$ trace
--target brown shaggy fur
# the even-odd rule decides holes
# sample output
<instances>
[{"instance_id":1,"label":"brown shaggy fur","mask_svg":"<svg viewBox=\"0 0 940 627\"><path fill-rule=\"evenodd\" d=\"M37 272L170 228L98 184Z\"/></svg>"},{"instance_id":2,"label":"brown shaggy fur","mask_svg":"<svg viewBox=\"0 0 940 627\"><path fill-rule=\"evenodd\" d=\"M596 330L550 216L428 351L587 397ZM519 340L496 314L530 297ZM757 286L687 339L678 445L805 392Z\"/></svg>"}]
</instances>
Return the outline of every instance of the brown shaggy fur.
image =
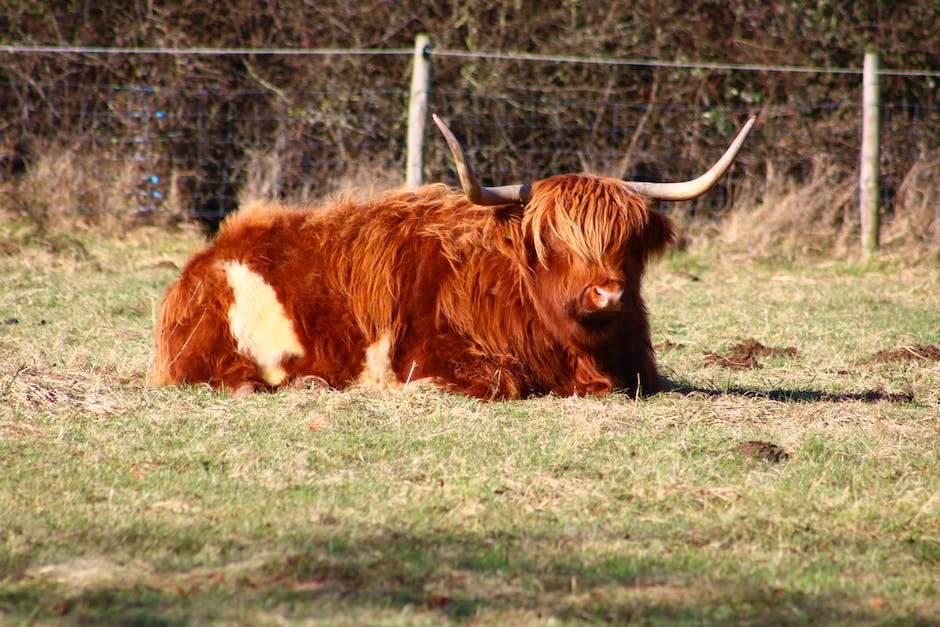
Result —
<instances>
[{"instance_id":1,"label":"brown shaggy fur","mask_svg":"<svg viewBox=\"0 0 940 627\"><path fill-rule=\"evenodd\" d=\"M471 204L463 194L440 185L395 190L366 201L342 200L321 208L300 208L271 203L254 204L227 218L211 246L193 256L179 278L170 286L155 331L156 354L149 381L158 384L204 383L229 390L272 387L250 356L240 349L229 323L234 294L223 269L224 262L238 261L271 286L302 347L302 355L286 354L279 366L284 375L276 387L306 376L320 377L333 387L342 388L362 376L369 346L388 336L388 360L399 383L424 379L446 389L484 398L515 398L551 393L562 395L602 394L620 388L660 391L640 282L649 257L664 250L674 237L670 219L653 211L621 181L587 175L562 175L533 184L529 204L485 208ZM591 295L594 286L622 292L619 310L597 310Z\"/></svg>"}]
</instances>

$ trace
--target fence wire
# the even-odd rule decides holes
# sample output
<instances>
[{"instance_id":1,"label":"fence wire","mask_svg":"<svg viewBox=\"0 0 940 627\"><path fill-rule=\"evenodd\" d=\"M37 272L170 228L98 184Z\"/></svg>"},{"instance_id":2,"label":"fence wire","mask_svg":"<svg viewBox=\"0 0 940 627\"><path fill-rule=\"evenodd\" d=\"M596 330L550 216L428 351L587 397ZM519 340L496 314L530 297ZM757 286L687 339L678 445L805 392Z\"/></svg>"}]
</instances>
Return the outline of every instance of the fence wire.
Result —
<instances>
[{"instance_id":1,"label":"fence wire","mask_svg":"<svg viewBox=\"0 0 940 627\"><path fill-rule=\"evenodd\" d=\"M173 63L190 66L188 81L166 81L156 69L149 73L131 65L128 57L164 55L172 51L100 49L0 49L0 56L19 60L0 69L0 187L0 203L15 211L43 211L25 190L44 162L56 162L56 177L90 180L69 197L81 213L104 212L217 220L250 197L279 197L300 201L319 199L353 187L386 187L404 182L410 51L303 51L304 70L330 76L337 66L368 54L376 58L367 81L307 89L278 87L275 77L290 72L301 50L172 50ZM445 116L468 150L486 184L530 181L560 172L590 171L638 180L677 180L695 177L718 156L750 113L760 113L760 122L730 177L691 208L705 213L725 209L732 200L735 181L764 179L770 169L799 181L826 162L834 177L850 176L857 170L861 112L861 79L855 69L755 67L496 55L441 51L432 53L434 81L429 94L430 109ZM895 99L882 101L883 204L890 208L893 191L918 157L940 147L940 110L936 101L910 101L908 84L936 80L938 72L884 71ZM447 151L439 137L427 137L424 180L456 182ZM740 72L769 76L798 73L802 80L787 82L791 89L752 93L735 86ZM705 95L687 103L673 98L671 86L693 84L735 95L721 99ZM205 57L232 59L230 65L209 64ZM577 81L560 82L573 74Z\"/></svg>"}]
</instances>

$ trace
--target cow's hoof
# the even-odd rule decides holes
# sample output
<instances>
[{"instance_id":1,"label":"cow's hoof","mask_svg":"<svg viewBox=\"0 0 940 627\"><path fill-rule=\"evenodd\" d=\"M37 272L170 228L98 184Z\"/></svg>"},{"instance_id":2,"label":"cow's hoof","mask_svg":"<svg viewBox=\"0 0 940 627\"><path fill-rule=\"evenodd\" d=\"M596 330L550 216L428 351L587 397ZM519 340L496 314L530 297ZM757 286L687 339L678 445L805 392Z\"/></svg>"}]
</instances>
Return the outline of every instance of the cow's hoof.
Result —
<instances>
[{"instance_id":1,"label":"cow's hoof","mask_svg":"<svg viewBox=\"0 0 940 627\"><path fill-rule=\"evenodd\" d=\"M316 375L305 375L295 379L292 383L292 387L299 390L331 389L331 387L325 379Z\"/></svg>"}]
</instances>

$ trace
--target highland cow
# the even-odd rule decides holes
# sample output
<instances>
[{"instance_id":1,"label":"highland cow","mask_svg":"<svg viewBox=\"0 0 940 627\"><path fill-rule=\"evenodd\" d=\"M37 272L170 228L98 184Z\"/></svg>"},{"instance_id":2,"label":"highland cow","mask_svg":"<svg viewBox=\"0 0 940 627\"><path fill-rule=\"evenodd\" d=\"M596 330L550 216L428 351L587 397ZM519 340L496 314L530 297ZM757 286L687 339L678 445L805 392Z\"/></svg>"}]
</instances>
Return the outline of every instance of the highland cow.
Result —
<instances>
[{"instance_id":1,"label":"highland cow","mask_svg":"<svg viewBox=\"0 0 940 627\"><path fill-rule=\"evenodd\" d=\"M647 311L641 295L641 278L650 259L665 250L675 237L670 218L648 207L649 199L684 200L704 194L727 171L755 120L751 118L719 161L699 179L680 183L638 183L586 174L558 175L529 184L490 188L480 185L459 143L447 127L434 116L453 153L463 191L437 184L400 188L362 200L348 198L310 209L266 201L249 205L226 219L210 246L195 254L167 291L155 330L155 355L149 378L153 384L208 384L214 388L242 392L319 382L338 389L357 384L398 389L419 383L482 398L519 398L534 395L599 395L618 389L653 394L664 387L656 369Z\"/></svg>"}]
</instances>

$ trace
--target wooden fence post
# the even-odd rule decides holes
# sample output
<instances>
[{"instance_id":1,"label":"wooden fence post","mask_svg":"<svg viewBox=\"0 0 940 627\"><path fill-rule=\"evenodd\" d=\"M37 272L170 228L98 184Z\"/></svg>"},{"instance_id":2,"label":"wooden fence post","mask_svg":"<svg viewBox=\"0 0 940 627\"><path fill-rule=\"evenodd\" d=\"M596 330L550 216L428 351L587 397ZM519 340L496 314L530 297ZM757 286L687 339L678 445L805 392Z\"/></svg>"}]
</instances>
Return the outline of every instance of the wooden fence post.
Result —
<instances>
[{"instance_id":1,"label":"wooden fence post","mask_svg":"<svg viewBox=\"0 0 940 627\"><path fill-rule=\"evenodd\" d=\"M879 60L876 52L869 51L864 55L863 92L862 139L860 173L860 202L861 236L863 252L867 254L876 250L879 243L879 180L880 140L879 136L880 112Z\"/></svg>"},{"instance_id":2,"label":"wooden fence post","mask_svg":"<svg viewBox=\"0 0 940 627\"><path fill-rule=\"evenodd\" d=\"M427 119L427 100L431 74L430 55L431 49L429 36L425 34L420 34L416 37L413 61L413 71L410 94L407 140L406 173L406 185L411 186L421 185L423 181L423 149L426 123Z\"/></svg>"}]
</instances>

